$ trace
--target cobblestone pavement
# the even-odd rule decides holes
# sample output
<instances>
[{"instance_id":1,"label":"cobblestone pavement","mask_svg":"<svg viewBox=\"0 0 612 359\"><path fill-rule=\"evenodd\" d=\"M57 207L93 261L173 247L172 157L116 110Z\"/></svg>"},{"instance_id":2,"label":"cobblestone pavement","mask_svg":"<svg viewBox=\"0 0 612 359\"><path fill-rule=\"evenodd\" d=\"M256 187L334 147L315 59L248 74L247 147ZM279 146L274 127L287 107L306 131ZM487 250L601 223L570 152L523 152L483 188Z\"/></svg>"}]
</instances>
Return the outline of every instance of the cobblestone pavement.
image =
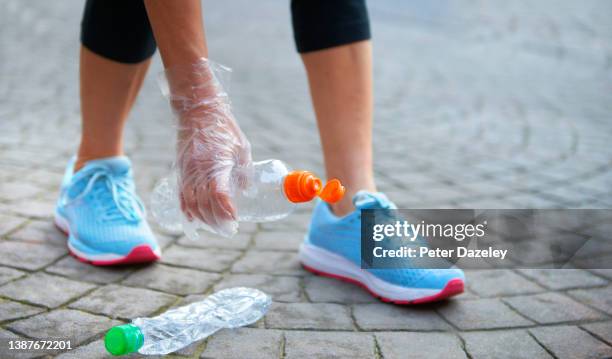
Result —
<instances>
[{"instance_id":1,"label":"cobblestone pavement","mask_svg":"<svg viewBox=\"0 0 612 359\"><path fill-rule=\"evenodd\" d=\"M64 236L52 225L51 216L63 167L77 146L79 117L77 77L78 32L82 1L2 0L0 16L0 337L70 337L77 348L59 358L105 358L101 338L106 328L133 317L155 314L228 286L253 285L273 295L275 302L266 318L250 328L221 332L176 354L188 357L301 357L402 358L406 357L485 358L568 358L612 356L612 272L608 270L513 270L468 272L468 293L448 302L420 307L398 307L377 302L357 287L311 275L299 267L295 252L307 226L309 205L286 220L271 224L245 225L236 239L226 240L213 237L195 243L179 236L159 235L165 251L162 262L149 267L93 268L68 257ZM612 19L612 2L605 0L571 1L501 1L370 1L375 45L376 110L375 136L377 181L381 189L403 208L610 208L612 204ZM295 167L322 171L321 155L303 70L292 43L287 1L233 1L205 3L211 58L234 68L231 92L236 114L253 145L255 159L282 158ZM127 151L135 163L138 189L146 199L156 180L167 171L172 159L172 121L152 75L161 69L157 58L126 132Z\"/></svg>"}]
</instances>

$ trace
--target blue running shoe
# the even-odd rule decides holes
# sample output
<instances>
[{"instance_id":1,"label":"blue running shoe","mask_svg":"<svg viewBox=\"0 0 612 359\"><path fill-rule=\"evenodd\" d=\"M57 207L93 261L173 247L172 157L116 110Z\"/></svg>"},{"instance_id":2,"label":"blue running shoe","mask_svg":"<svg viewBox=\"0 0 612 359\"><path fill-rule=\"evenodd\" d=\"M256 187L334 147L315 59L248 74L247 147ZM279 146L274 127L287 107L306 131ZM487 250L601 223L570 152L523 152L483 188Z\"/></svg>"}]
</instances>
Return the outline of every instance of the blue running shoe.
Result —
<instances>
[{"instance_id":1,"label":"blue running shoe","mask_svg":"<svg viewBox=\"0 0 612 359\"><path fill-rule=\"evenodd\" d=\"M75 158L71 159L65 173L55 213L55 224L68 235L68 247L72 255L82 261L97 265L113 265L154 261L160 258L161 251L147 222L144 206L135 193L130 160L123 156L88 161L82 169L73 174Z\"/></svg>"},{"instance_id":2,"label":"blue running shoe","mask_svg":"<svg viewBox=\"0 0 612 359\"><path fill-rule=\"evenodd\" d=\"M462 293L464 289L465 275L460 269L425 269L421 268L397 269L361 269L361 209L397 208L383 193L372 193L361 191L352 198L357 210L344 217L336 217L325 202L319 202L315 207L310 225L309 232L300 248L299 257L304 268L316 274L336 278L358 284L383 301L399 304L415 304L436 301Z\"/></svg>"}]
</instances>

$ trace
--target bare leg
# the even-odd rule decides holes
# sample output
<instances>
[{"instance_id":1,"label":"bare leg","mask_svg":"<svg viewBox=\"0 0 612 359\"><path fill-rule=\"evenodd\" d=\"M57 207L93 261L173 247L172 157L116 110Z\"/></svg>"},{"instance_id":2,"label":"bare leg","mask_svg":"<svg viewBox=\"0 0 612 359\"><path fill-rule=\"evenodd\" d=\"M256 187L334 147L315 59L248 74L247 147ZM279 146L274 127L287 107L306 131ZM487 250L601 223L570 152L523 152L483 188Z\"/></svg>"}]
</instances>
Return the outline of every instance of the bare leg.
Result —
<instances>
[{"instance_id":1,"label":"bare leg","mask_svg":"<svg viewBox=\"0 0 612 359\"><path fill-rule=\"evenodd\" d=\"M342 201L332 205L332 209L336 215L342 216L354 210L351 200L353 195L360 190L375 191L372 162L372 116L373 110L371 41L362 41L356 43L303 54L302 59L307 71L312 100L315 111L323 149L327 178L338 178L346 186L347 192Z\"/></svg>"},{"instance_id":2,"label":"bare leg","mask_svg":"<svg viewBox=\"0 0 612 359\"><path fill-rule=\"evenodd\" d=\"M137 64L126 64L107 59L96 54L82 46L80 56L80 75L82 126L82 134L75 170L81 169L88 160L119 155L123 154L123 131L124 125L138 93L150 64L150 59Z\"/></svg>"},{"instance_id":3,"label":"bare leg","mask_svg":"<svg viewBox=\"0 0 612 359\"><path fill-rule=\"evenodd\" d=\"M137 64L126 64L107 59L92 52L85 47L81 47L80 74L81 81L82 135L75 171L83 167L86 162L93 159L119 155L123 154L123 131L125 123L141 86L151 61L147 60ZM163 60L166 68L175 64L192 63L207 54L199 0L164 1L146 0L146 7Z\"/></svg>"}]
</instances>

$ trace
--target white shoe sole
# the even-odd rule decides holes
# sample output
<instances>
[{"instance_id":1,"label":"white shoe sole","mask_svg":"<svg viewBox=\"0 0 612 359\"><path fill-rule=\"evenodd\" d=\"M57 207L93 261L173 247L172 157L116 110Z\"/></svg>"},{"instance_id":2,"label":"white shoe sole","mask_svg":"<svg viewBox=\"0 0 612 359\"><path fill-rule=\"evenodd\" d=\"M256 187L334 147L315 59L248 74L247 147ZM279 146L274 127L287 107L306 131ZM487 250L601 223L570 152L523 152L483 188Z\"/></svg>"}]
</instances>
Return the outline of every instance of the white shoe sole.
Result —
<instances>
[{"instance_id":1,"label":"white shoe sole","mask_svg":"<svg viewBox=\"0 0 612 359\"><path fill-rule=\"evenodd\" d=\"M147 262L155 261L161 257L161 250L158 248L154 250L147 245L141 245L136 247L126 255L120 255L111 253L97 254L90 254L80 251L71 244L71 239L74 241L79 241L70 230L70 226L68 221L55 210L54 217L54 221L57 227L69 237L67 243L68 249L72 255L81 261L101 266L123 264Z\"/></svg>"},{"instance_id":2,"label":"white shoe sole","mask_svg":"<svg viewBox=\"0 0 612 359\"><path fill-rule=\"evenodd\" d=\"M300 247L299 258L305 269L318 274L351 282L362 286L372 294L384 301L399 304L416 304L440 300L463 292L464 288L464 283L461 278L451 279L443 289L429 289L405 287L392 284L381 279L361 268L345 258L322 248L306 243L302 243Z\"/></svg>"}]
</instances>

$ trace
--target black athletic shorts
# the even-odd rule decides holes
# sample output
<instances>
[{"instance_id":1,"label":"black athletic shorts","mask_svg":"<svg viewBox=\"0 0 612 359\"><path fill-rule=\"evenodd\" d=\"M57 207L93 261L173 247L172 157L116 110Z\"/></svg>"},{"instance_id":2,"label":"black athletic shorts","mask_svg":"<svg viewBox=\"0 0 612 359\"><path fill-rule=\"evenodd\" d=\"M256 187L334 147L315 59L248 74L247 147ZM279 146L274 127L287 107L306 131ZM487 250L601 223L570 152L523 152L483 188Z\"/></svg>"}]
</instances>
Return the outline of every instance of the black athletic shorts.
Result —
<instances>
[{"instance_id":1,"label":"black athletic shorts","mask_svg":"<svg viewBox=\"0 0 612 359\"><path fill-rule=\"evenodd\" d=\"M138 63L151 57L157 48L143 0L87 0L82 21L81 34L81 42L85 47L102 56L122 63ZM309 52L369 39L371 34L365 0L291 0L291 9L294 38L298 52L302 53Z\"/></svg>"}]
</instances>

